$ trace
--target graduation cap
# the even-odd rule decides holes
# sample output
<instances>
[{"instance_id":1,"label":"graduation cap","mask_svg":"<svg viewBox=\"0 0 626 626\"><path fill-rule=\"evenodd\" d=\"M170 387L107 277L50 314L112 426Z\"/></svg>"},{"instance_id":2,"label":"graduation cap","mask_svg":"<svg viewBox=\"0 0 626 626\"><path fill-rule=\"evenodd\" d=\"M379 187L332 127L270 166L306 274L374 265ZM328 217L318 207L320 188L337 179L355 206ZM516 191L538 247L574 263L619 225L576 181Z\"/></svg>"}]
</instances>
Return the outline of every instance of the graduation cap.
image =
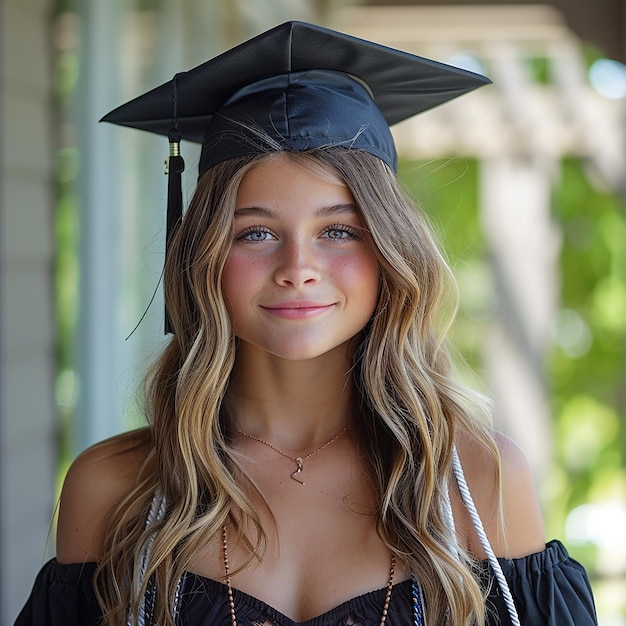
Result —
<instances>
[{"instance_id":1,"label":"graduation cap","mask_svg":"<svg viewBox=\"0 0 626 626\"><path fill-rule=\"evenodd\" d=\"M176 74L172 80L113 110L100 120L168 136L170 144L167 231L167 242L182 216L181 172L185 170L178 144L183 139L202 144L198 175L221 161L261 151L259 137L271 137L271 146L286 150L302 151L329 146L340 146L367 151L381 159L396 171L397 155L389 126L491 82L478 74L307 23L292 21L276 27L186 72Z\"/></svg>"}]
</instances>

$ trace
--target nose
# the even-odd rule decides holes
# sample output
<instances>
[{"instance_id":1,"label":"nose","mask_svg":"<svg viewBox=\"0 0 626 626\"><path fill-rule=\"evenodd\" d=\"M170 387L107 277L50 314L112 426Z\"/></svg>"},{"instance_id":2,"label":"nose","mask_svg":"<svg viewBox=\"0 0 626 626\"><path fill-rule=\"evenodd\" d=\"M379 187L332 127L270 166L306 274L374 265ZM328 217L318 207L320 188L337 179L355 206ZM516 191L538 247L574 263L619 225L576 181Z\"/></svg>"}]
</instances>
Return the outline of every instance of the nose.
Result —
<instances>
[{"instance_id":1,"label":"nose","mask_svg":"<svg viewBox=\"0 0 626 626\"><path fill-rule=\"evenodd\" d=\"M281 248L277 265L274 275L274 280L278 285L299 288L306 285L312 285L317 283L321 277L319 260L313 245L303 241L295 240L287 243Z\"/></svg>"}]
</instances>

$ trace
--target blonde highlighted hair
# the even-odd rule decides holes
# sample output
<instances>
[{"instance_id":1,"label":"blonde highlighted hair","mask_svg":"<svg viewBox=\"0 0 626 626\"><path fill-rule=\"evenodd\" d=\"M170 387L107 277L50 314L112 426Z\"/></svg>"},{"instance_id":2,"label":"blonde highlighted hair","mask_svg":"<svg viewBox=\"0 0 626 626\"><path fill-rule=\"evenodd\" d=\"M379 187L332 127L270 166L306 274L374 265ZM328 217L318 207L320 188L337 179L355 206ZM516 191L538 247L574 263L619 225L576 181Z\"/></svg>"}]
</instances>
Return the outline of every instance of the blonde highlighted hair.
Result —
<instances>
[{"instance_id":1,"label":"blonde highlighted hair","mask_svg":"<svg viewBox=\"0 0 626 626\"><path fill-rule=\"evenodd\" d=\"M233 210L238 187L244 175L262 159L287 158L344 181L353 194L380 265L380 298L374 315L362 333L355 354L352 376L360 401L360 433L378 495L378 531L383 540L416 575L424 590L428 624L484 624L484 592L473 574L471 559L453 550L455 543L445 512L455 438L460 431L471 433L490 450L498 467L498 453L482 402L474 393L455 382L444 338L449 322L440 320L446 290L452 278L423 214L408 200L391 169L367 152L330 147L302 153L258 154L217 164L201 177L196 193L168 251L164 279L166 302L175 334L151 370L146 389L146 409L149 426L144 436L151 451L135 488L112 512L105 541L106 553L98 567L95 584L107 625L125 625L128 610L136 616L149 579L156 585L155 620L159 625L172 626L176 586L195 553L219 536L227 519L239 530L251 523L258 531L247 547L261 559L266 539L258 515L235 476L242 477L231 450L224 402L235 355L235 339L221 290L221 275L232 241ZM145 521L156 491L163 495L167 508L163 519L147 530ZM143 580L138 579L138 562L147 543L151 546Z\"/></svg>"}]
</instances>

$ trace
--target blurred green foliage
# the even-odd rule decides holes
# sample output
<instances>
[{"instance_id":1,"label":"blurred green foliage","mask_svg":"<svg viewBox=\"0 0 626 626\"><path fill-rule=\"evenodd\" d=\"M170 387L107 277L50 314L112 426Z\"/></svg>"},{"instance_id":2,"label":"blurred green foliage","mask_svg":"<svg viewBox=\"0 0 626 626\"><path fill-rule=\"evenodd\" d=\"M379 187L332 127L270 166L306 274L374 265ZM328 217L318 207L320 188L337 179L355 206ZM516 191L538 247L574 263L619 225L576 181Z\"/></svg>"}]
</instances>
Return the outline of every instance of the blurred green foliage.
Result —
<instances>
[{"instance_id":1,"label":"blurred green foliage","mask_svg":"<svg viewBox=\"0 0 626 626\"><path fill-rule=\"evenodd\" d=\"M560 223L563 236L561 256L561 318L566 316L575 321L574 328L557 338L548 362L556 433L556 471L563 474L559 480L563 488L552 504L553 516L552 523L559 526L569 510L584 502L623 500L626 496L626 474L624 469L626 434L626 396L624 385L626 378L626 224L623 199L593 183L580 159L568 159L562 162L560 183L554 188L553 205L554 217Z\"/></svg>"},{"instance_id":2,"label":"blurred green foliage","mask_svg":"<svg viewBox=\"0 0 626 626\"><path fill-rule=\"evenodd\" d=\"M587 502L618 501L626 495L625 453L626 377L626 223L623 204L618 196L594 183L579 159L566 159L561 164L561 174L553 189L552 213L562 233L560 261L561 290L559 307L554 322L554 339L546 365L546 381L553 418L554 448L554 466L550 476L542 487L548 536L564 537L567 515L576 507ZM478 208L479 162L464 157L424 162L401 162L400 175L406 188L428 214L457 276L461 301L457 319L450 340L479 375L472 383L480 385L481 347L487 325L493 316L495 298ZM595 566L593 546L573 544L570 549L592 572Z\"/></svg>"},{"instance_id":3,"label":"blurred green foliage","mask_svg":"<svg viewBox=\"0 0 626 626\"><path fill-rule=\"evenodd\" d=\"M456 157L435 159L427 162L404 161L400 163L399 176L407 192L424 209L454 272L459 294L459 309L450 337L453 347L460 352L473 371L480 373L482 359L481 339L484 335L484 328L493 315L493 291L491 285L491 277L486 257L485 242L477 206L479 178L478 161L471 159ZM481 388L482 384L480 376L473 376L468 383ZM462 371L463 376L469 376L470 372Z\"/></svg>"}]
</instances>

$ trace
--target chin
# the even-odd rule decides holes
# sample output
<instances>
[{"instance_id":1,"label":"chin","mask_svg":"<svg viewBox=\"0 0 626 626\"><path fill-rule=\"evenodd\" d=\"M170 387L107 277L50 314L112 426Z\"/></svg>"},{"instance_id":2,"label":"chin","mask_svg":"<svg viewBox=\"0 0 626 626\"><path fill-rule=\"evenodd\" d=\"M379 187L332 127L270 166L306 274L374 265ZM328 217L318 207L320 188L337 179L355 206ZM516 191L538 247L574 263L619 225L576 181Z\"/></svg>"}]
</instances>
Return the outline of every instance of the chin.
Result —
<instances>
[{"instance_id":1,"label":"chin","mask_svg":"<svg viewBox=\"0 0 626 626\"><path fill-rule=\"evenodd\" d=\"M318 341L313 344L306 342L281 342L280 345L272 345L265 343L248 344L248 350L260 351L265 353L270 358L278 358L286 361L299 362L313 361L317 359L332 358L346 359L349 352L350 340L338 343L331 343L321 344Z\"/></svg>"},{"instance_id":2,"label":"chin","mask_svg":"<svg viewBox=\"0 0 626 626\"><path fill-rule=\"evenodd\" d=\"M344 349L340 350L341 346L337 346L326 349L319 349L307 348L287 350L283 348L282 350L269 352L274 356L288 361L299 362L314 361L312 360L321 359L325 357L338 356L344 356L348 351Z\"/></svg>"}]
</instances>

